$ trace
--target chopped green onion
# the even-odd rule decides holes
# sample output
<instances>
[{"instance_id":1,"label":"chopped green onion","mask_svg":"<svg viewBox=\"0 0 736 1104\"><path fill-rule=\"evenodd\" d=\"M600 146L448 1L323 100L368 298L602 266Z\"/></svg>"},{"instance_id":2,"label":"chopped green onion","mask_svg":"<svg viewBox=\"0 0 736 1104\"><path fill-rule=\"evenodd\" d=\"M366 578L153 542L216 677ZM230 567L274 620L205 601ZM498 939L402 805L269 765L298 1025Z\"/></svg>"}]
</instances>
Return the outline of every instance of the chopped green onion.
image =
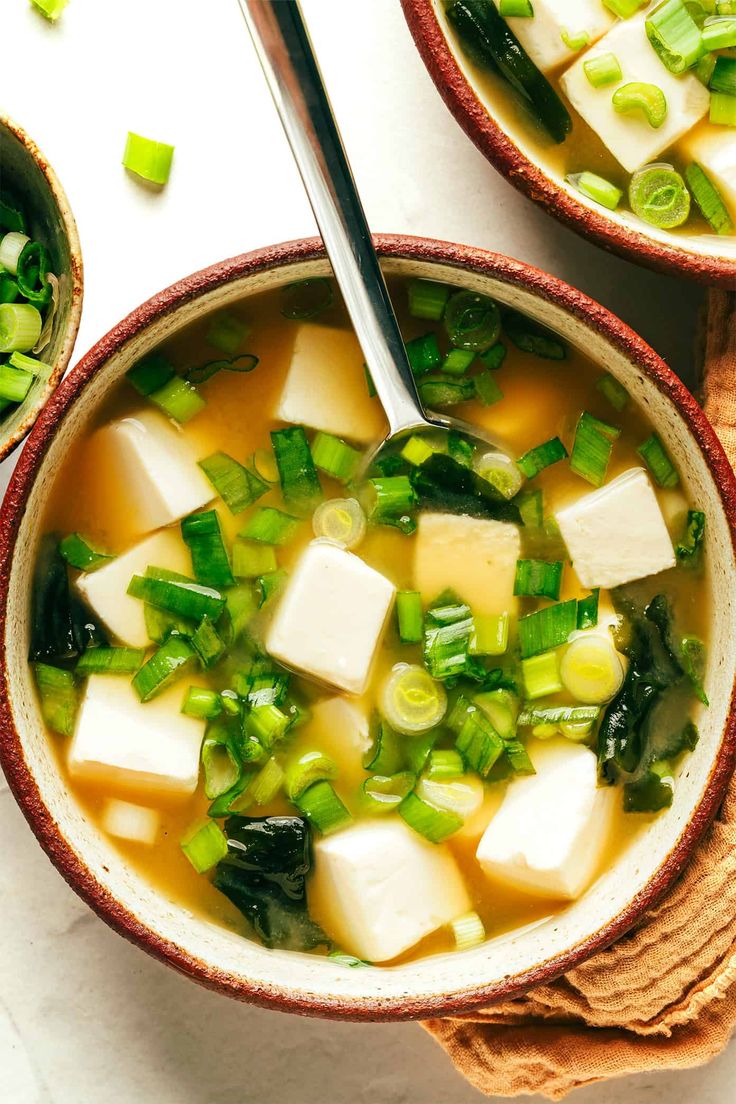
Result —
<instances>
[{"instance_id":1,"label":"chopped green onion","mask_svg":"<svg viewBox=\"0 0 736 1104\"><path fill-rule=\"evenodd\" d=\"M736 46L736 19L730 18L712 18L706 20L701 32L702 36L702 45L707 52Z\"/></svg>"},{"instance_id":2,"label":"chopped green onion","mask_svg":"<svg viewBox=\"0 0 736 1104\"><path fill-rule=\"evenodd\" d=\"M434 450L422 437L416 436L411 436L401 450L401 457L414 466L419 466L433 455Z\"/></svg>"},{"instance_id":3,"label":"chopped green onion","mask_svg":"<svg viewBox=\"0 0 736 1104\"><path fill-rule=\"evenodd\" d=\"M383 478L373 478L368 481L369 495L372 501L372 507L370 511L370 517L377 521L400 517L409 512L416 506L417 500L413 486L408 476L399 475Z\"/></svg>"},{"instance_id":4,"label":"chopped green onion","mask_svg":"<svg viewBox=\"0 0 736 1104\"><path fill-rule=\"evenodd\" d=\"M413 279L408 282L408 305L409 313L412 317L438 321L442 319L450 294L450 290L446 285L423 279Z\"/></svg>"},{"instance_id":5,"label":"chopped green onion","mask_svg":"<svg viewBox=\"0 0 736 1104\"><path fill-rule=\"evenodd\" d=\"M521 313L511 310L504 315L504 328L506 333L516 347L523 351L528 352L543 359L562 360L566 358L566 347L562 340L545 327Z\"/></svg>"},{"instance_id":6,"label":"chopped green onion","mask_svg":"<svg viewBox=\"0 0 736 1104\"><path fill-rule=\"evenodd\" d=\"M630 114L634 112L641 112L651 127L657 129L663 125L667 115L667 103L665 95L660 87L651 83L633 81L620 86L613 94L612 103L615 111L621 114Z\"/></svg>"},{"instance_id":7,"label":"chopped green onion","mask_svg":"<svg viewBox=\"0 0 736 1104\"><path fill-rule=\"evenodd\" d=\"M267 484L231 457L223 452L216 452L197 463L233 515L240 513L269 491Z\"/></svg>"},{"instance_id":8,"label":"chopped green onion","mask_svg":"<svg viewBox=\"0 0 736 1104\"><path fill-rule=\"evenodd\" d=\"M447 437L448 450L450 457L463 466L467 467L471 467L475 450L475 445L469 441L460 433L453 430L449 430Z\"/></svg>"},{"instance_id":9,"label":"chopped green onion","mask_svg":"<svg viewBox=\"0 0 736 1104\"><path fill-rule=\"evenodd\" d=\"M312 508L322 496L322 490L303 426L293 426L288 428L271 432L270 436L278 469L283 497L286 503L301 508Z\"/></svg>"},{"instance_id":10,"label":"chopped green onion","mask_svg":"<svg viewBox=\"0 0 736 1104\"><path fill-rule=\"evenodd\" d=\"M252 459L252 466L255 473L261 480L268 484L275 484L279 483L278 467L272 449L260 448L254 452Z\"/></svg>"},{"instance_id":11,"label":"chopped green onion","mask_svg":"<svg viewBox=\"0 0 736 1104\"><path fill-rule=\"evenodd\" d=\"M341 482L347 483L353 478L361 459L361 453L335 436L322 432L317 432L311 446L311 453L315 466L322 471Z\"/></svg>"},{"instance_id":12,"label":"chopped green onion","mask_svg":"<svg viewBox=\"0 0 736 1104\"><path fill-rule=\"evenodd\" d=\"M589 705L601 705L610 701L619 690L624 678L624 670L620 659L609 638L599 634L586 634L580 636L569 645L560 663L560 676L565 689L579 702Z\"/></svg>"},{"instance_id":13,"label":"chopped green onion","mask_svg":"<svg viewBox=\"0 0 736 1104\"><path fill-rule=\"evenodd\" d=\"M255 705L251 710L246 719L246 728L250 735L254 736L266 750L270 750L274 743L284 736L289 726L289 718L274 702Z\"/></svg>"},{"instance_id":14,"label":"chopped green onion","mask_svg":"<svg viewBox=\"0 0 736 1104\"><path fill-rule=\"evenodd\" d=\"M180 524L182 537L190 552L194 575L197 581L203 585L219 588L234 585L235 581L230 565L218 515L215 510L208 510L183 518Z\"/></svg>"},{"instance_id":15,"label":"chopped green onion","mask_svg":"<svg viewBox=\"0 0 736 1104\"><path fill-rule=\"evenodd\" d=\"M680 540L675 547L675 553L679 562L688 566L696 565L699 561L705 534L706 517L704 512L696 510L688 510L684 533Z\"/></svg>"},{"instance_id":16,"label":"chopped green onion","mask_svg":"<svg viewBox=\"0 0 736 1104\"><path fill-rule=\"evenodd\" d=\"M145 660L145 649L140 649L128 647L111 647L102 646L87 649L80 658L77 663L75 671L77 675L84 676L95 674L134 674L141 667Z\"/></svg>"},{"instance_id":17,"label":"chopped green onion","mask_svg":"<svg viewBox=\"0 0 736 1104\"><path fill-rule=\"evenodd\" d=\"M399 804L398 813L409 827L433 843L440 843L459 830L463 824L462 818L456 814L439 809L422 800L415 793L411 793Z\"/></svg>"},{"instance_id":18,"label":"chopped green onion","mask_svg":"<svg viewBox=\"0 0 736 1104\"><path fill-rule=\"evenodd\" d=\"M711 124L727 126L731 127L736 126L736 96L718 92L711 92L709 120Z\"/></svg>"},{"instance_id":19,"label":"chopped green onion","mask_svg":"<svg viewBox=\"0 0 736 1104\"><path fill-rule=\"evenodd\" d=\"M160 388L150 394L148 398L165 413L172 418L182 424L187 422L205 407L205 401L193 385L180 376L175 376Z\"/></svg>"},{"instance_id":20,"label":"chopped green onion","mask_svg":"<svg viewBox=\"0 0 736 1104\"><path fill-rule=\"evenodd\" d=\"M560 590L563 568L563 563L559 561L549 562L533 559L521 559L517 561L514 588L514 595L528 597L545 597L555 600L559 599Z\"/></svg>"},{"instance_id":21,"label":"chopped green onion","mask_svg":"<svg viewBox=\"0 0 736 1104\"><path fill-rule=\"evenodd\" d=\"M241 776L242 766L232 746L232 734L226 723L210 725L201 749L201 758L204 774L204 791L207 798L212 800L231 790Z\"/></svg>"},{"instance_id":22,"label":"chopped green onion","mask_svg":"<svg viewBox=\"0 0 736 1104\"><path fill-rule=\"evenodd\" d=\"M12 303L19 297L19 289L16 280L8 273L0 268L0 303Z\"/></svg>"},{"instance_id":23,"label":"chopped green onion","mask_svg":"<svg viewBox=\"0 0 736 1104\"><path fill-rule=\"evenodd\" d=\"M283 317L293 320L303 320L312 318L323 312L331 306L333 301L333 292L331 283L328 279L321 277L313 277L290 283L282 291L281 313Z\"/></svg>"},{"instance_id":24,"label":"chopped green onion","mask_svg":"<svg viewBox=\"0 0 736 1104\"><path fill-rule=\"evenodd\" d=\"M363 768L377 775L388 776L396 774L401 768L403 764L402 746L396 734L382 718L376 714L373 718L371 727L372 737L372 746L369 752L363 758Z\"/></svg>"},{"instance_id":25,"label":"chopped green onion","mask_svg":"<svg viewBox=\"0 0 736 1104\"><path fill-rule=\"evenodd\" d=\"M583 63L584 72L590 84L597 89L613 83L617 83L621 80L623 75L620 63L615 54L611 52L605 52Z\"/></svg>"},{"instance_id":26,"label":"chopped green onion","mask_svg":"<svg viewBox=\"0 0 736 1104\"><path fill-rule=\"evenodd\" d=\"M425 768L431 751L440 735L440 730L435 728L416 735L404 737L403 746L403 757L409 770L417 777Z\"/></svg>"},{"instance_id":27,"label":"chopped green onion","mask_svg":"<svg viewBox=\"0 0 736 1104\"><path fill-rule=\"evenodd\" d=\"M444 688L419 664L397 664L383 684L380 693L380 707L389 724L395 731L408 735L424 732L437 726L444 716L447 708L447 698Z\"/></svg>"},{"instance_id":28,"label":"chopped green onion","mask_svg":"<svg viewBox=\"0 0 736 1104\"><path fill-rule=\"evenodd\" d=\"M528 479L532 479L546 468L567 457L568 453L558 436L530 450L517 460L517 465Z\"/></svg>"},{"instance_id":29,"label":"chopped green onion","mask_svg":"<svg viewBox=\"0 0 736 1104\"><path fill-rule=\"evenodd\" d=\"M736 58L723 55L716 57L708 85L712 91L724 93L730 95L736 95Z\"/></svg>"},{"instance_id":30,"label":"chopped green onion","mask_svg":"<svg viewBox=\"0 0 736 1104\"><path fill-rule=\"evenodd\" d=\"M443 680L463 673L467 669L470 642L473 631L473 621L469 607L461 602L450 605L432 608L427 611L425 621L423 654L426 667L433 678Z\"/></svg>"},{"instance_id":31,"label":"chopped green onion","mask_svg":"<svg viewBox=\"0 0 736 1104\"><path fill-rule=\"evenodd\" d=\"M419 382L418 389L423 405L429 408L438 408L456 405L471 400L476 392L474 379L457 378L453 379L441 376L429 376Z\"/></svg>"},{"instance_id":32,"label":"chopped green onion","mask_svg":"<svg viewBox=\"0 0 736 1104\"><path fill-rule=\"evenodd\" d=\"M285 775L285 788L288 799L293 802L297 801L310 785L317 781L334 779L337 774L337 766L333 759L319 751L313 750L302 753L287 764Z\"/></svg>"},{"instance_id":33,"label":"chopped green onion","mask_svg":"<svg viewBox=\"0 0 736 1104\"><path fill-rule=\"evenodd\" d=\"M578 174L570 174L566 179L582 194L610 210L616 210L623 196L622 190L604 178L590 171L585 171Z\"/></svg>"},{"instance_id":34,"label":"chopped green onion","mask_svg":"<svg viewBox=\"0 0 736 1104\"><path fill-rule=\"evenodd\" d=\"M522 658L528 658L557 647L567 642L568 637L577 627L577 601L572 599L540 610L519 619L518 626L519 640Z\"/></svg>"},{"instance_id":35,"label":"chopped green onion","mask_svg":"<svg viewBox=\"0 0 736 1104\"><path fill-rule=\"evenodd\" d=\"M215 622L225 606L225 600L217 590L196 583L181 576L174 575L161 569L149 568L145 576L135 575L129 585L127 593L156 607L179 616L188 617L198 621L206 616Z\"/></svg>"},{"instance_id":36,"label":"chopped green onion","mask_svg":"<svg viewBox=\"0 0 736 1104\"><path fill-rule=\"evenodd\" d=\"M542 527L544 521L543 508L543 491L540 489L526 491L518 497L517 502L523 524L525 528L534 528L538 529Z\"/></svg>"},{"instance_id":37,"label":"chopped green onion","mask_svg":"<svg viewBox=\"0 0 736 1104\"><path fill-rule=\"evenodd\" d=\"M33 374L22 369L16 369L7 364L0 364L0 399L8 402L19 403L23 401L29 392L34 380Z\"/></svg>"},{"instance_id":38,"label":"chopped green onion","mask_svg":"<svg viewBox=\"0 0 736 1104\"><path fill-rule=\"evenodd\" d=\"M646 167L633 174L629 187L629 202L634 213L650 224L663 229L671 229L682 225L688 218L690 211L690 194L681 175L670 166L665 164L654 164Z\"/></svg>"},{"instance_id":39,"label":"chopped green onion","mask_svg":"<svg viewBox=\"0 0 736 1104\"><path fill-rule=\"evenodd\" d=\"M261 543L248 542L241 540L236 540L233 546L232 561L233 574L239 578L253 578L276 571L278 566L275 550L272 546Z\"/></svg>"},{"instance_id":40,"label":"chopped green onion","mask_svg":"<svg viewBox=\"0 0 736 1104\"><path fill-rule=\"evenodd\" d=\"M7 363L10 367L24 370L30 372L32 375L45 380L48 379L52 371L52 366L35 358L16 351L12 353Z\"/></svg>"},{"instance_id":41,"label":"chopped green onion","mask_svg":"<svg viewBox=\"0 0 736 1104\"><path fill-rule=\"evenodd\" d=\"M485 453L474 459L473 465L474 469L479 476L494 487L504 498L510 500L520 491L523 481L523 475L518 465L505 453L493 451Z\"/></svg>"},{"instance_id":42,"label":"chopped green onion","mask_svg":"<svg viewBox=\"0 0 736 1104\"><path fill-rule=\"evenodd\" d=\"M218 717L223 711L223 702L220 694L213 690L197 686L190 686L188 690L181 708L182 713L199 719L212 720Z\"/></svg>"},{"instance_id":43,"label":"chopped green onion","mask_svg":"<svg viewBox=\"0 0 736 1104\"><path fill-rule=\"evenodd\" d=\"M213 316L206 333L206 340L209 345L228 356L235 356L241 344L249 332L248 324L228 311L222 311Z\"/></svg>"},{"instance_id":44,"label":"chopped green onion","mask_svg":"<svg viewBox=\"0 0 736 1104\"><path fill-rule=\"evenodd\" d=\"M600 589L596 588L585 598L578 600L577 617L577 629L582 630L593 627L598 624L598 614Z\"/></svg>"},{"instance_id":45,"label":"chopped green onion","mask_svg":"<svg viewBox=\"0 0 736 1104\"><path fill-rule=\"evenodd\" d=\"M594 417L587 412L583 412L578 421L570 461L571 469L594 486L599 487L604 482L614 442L621 435L621 430Z\"/></svg>"},{"instance_id":46,"label":"chopped green onion","mask_svg":"<svg viewBox=\"0 0 736 1104\"><path fill-rule=\"evenodd\" d=\"M505 740L513 739L516 734L518 707L518 701L515 695L510 690L501 688L496 690L483 692L475 696L474 702L484 713L490 721L495 731Z\"/></svg>"},{"instance_id":47,"label":"chopped green onion","mask_svg":"<svg viewBox=\"0 0 736 1104\"><path fill-rule=\"evenodd\" d=\"M43 323L41 314L33 305L26 303L0 303L0 353L29 352L37 343L41 333Z\"/></svg>"},{"instance_id":48,"label":"chopped green onion","mask_svg":"<svg viewBox=\"0 0 736 1104\"><path fill-rule=\"evenodd\" d=\"M480 808L484 795L484 788L480 779L461 773L461 776L451 779L432 779L425 773L418 781L414 792L416 796L433 808L458 816L463 822ZM462 757L455 751L462 764Z\"/></svg>"},{"instance_id":49,"label":"chopped green onion","mask_svg":"<svg viewBox=\"0 0 736 1104\"><path fill-rule=\"evenodd\" d=\"M556 651L548 651L522 660L522 674L527 700L533 700L559 692L564 688L561 679L559 657Z\"/></svg>"},{"instance_id":50,"label":"chopped green onion","mask_svg":"<svg viewBox=\"0 0 736 1104\"><path fill-rule=\"evenodd\" d=\"M448 301L444 315L444 325L451 343L454 347L479 353L483 353L498 342L501 330L501 318L499 309L495 302L489 298L476 292L460 291L454 293Z\"/></svg>"},{"instance_id":51,"label":"chopped green onion","mask_svg":"<svg viewBox=\"0 0 736 1104\"><path fill-rule=\"evenodd\" d=\"M260 592L260 597L259 608L263 608L267 603L281 591L288 577L287 573L283 568L276 571L267 573L261 576L257 580Z\"/></svg>"},{"instance_id":52,"label":"chopped green onion","mask_svg":"<svg viewBox=\"0 0 736 1104\"><path fill-rule=\"evenodd\" d=\"M143 396L148 396L159 389L175 376L175 371L168 359L161 353L153 352L140 360L126 373L126 377L137 392Z\"/></svg>"},{"instance_id":53,"label":"chopped green onion","mask_svg":"<svg viewBox=\"0 0 736 1104\"><path fill-rule=\"evenodd\" d=\"M616 410L620 412L624 410L628 403L629 399L628 393L621 383L613 376L609 373L605 373L599 377L596 383L596 388Z\"/></svg>"},{"instance_id":54,"label":"chopped green onion","mask_svg":"<svg viewBox=\"0 0 736 1104\"><path fill-rule=\"evenodd\" d=\"M331 783L325 780L321 780L314 783L306 789L295 803L299 809L311 824L325 836L342 827L352 820L351 815L336 793Z\"/></svg>"},{"instance_id":55,"label":"chopped green onion","mask_svg":"<svg viewBox=\"0 0 736 1104\"><path fill-rule=\"evenodd\" d=\"M58 19L70 0L30 0L34 7L49 21L54 22Z\"/></svg>"},{"instance_id":56,"label":"chopped green onion","mask_svg":"<svg viewBox=\"0 0 736 1104\"><path fill-rule=\"evenodd\" d=\"M679 484L679 476L658 435L654 432L636 451L650 470L657 484L663 488L673 488Z\"/></svg>"},{"instance_id":57,"label":"chopped green onion","mask_svg":"<svg viewBox=\"0 0 736 1104\"><path fill-rule=\"evenodd\" d=\"M480 354L478 358L486 369L490 371L497 371L502 365L507 355L507 348L503 343L498 342L485 352Z\"/></svg>"},{"instance_id":58,"label":"chopped green onion","mask_svg":"<svg viewBox=\"0 0 736 1104\"><path fill-rule=\"evenodd\" d=\"M732 219L720 193L710 178L699 164L693 162L685 169L685 178L698 208L713 230L719 234L731 234L734 228Z\"/></svg>"},{"instance_id":59,"label":"chopped green onion","mask_svg":"<svg viewBox=\"0 0 736 1104\"><path fill-rule=\"evenodd\" d=\"M416 780L415 775L407 770L390 775L374 775L365 780L362 787L365 809L370 813L387 813L395 810L412 790Z\"/></svg>"},{"instance_id":60,"label":"chopped green onion","mask_svg":"<svg viewBox=\"0 0 736 1104\"><path fill-rule=\"evenodd\" d=\"M679 74L692 67L705 51L700 31L683 0L665 0L648 13L645 23L647 37L662 62L671 72Z\"/></svg>"},{"instance_id":61,"label":"chopped green onion","mask_svg":"<svg viewBox=\"0 0 736 1104\"><path fill-rule=\"evenodd\" d=\"M427 766L427 777L431 779L443 779L460 777L464 772L464 764L461 754L455 749L439 749L430 751Z\"/></svg>"},{"instance_id":62,"label":"chopped green onion","mask_svg":"<svg viewBox=\"0 0 736 1104\"><path fill-rule=\"evenodd\" d=\"M483 371L472 378L476 396L481 403L485 406L492 405L499 401L503 398L503 393L492 371Z\"/></svg>"},{"instance_id":63,"label":"chopped green onion","mask_svg":"<svg viewBox=\"0 0 736 1104\"><path fill-rule=\"evenodd\" d=\"M18 265L22 254L31 239L25 234L17 232L12 232L3 236L0 242L0 266L12 275L17 277Z\"/></svg>"},{"instance_id":64,"label":"chopped green onion","mask_svg":"<svg viewBox=\"0 0 736 1104\"><path fill-rule=\"evenodd\" d=\"M34 672L39 695L42 715L45 723L54 731L63 736L72 737L78 702L74 673L38 661L34 665Z\"/></svg>"},{"instance_id":65,"label":"chopped green onion","mask_svg":"<svg viewBox=\"0 0 736 1104\"><path fill-rule=\"evenodd\" d=\"M141 702L147 702L170 685L190 669L197 653L182 636L172 635L165 641L144 665L139 669L132 682Z\"/></svg>"},{"instance_id":66,"label":"chopped green onion","mask_svg":"<svg viewBox=\"0 0 736 1104\"><path fill-rule=\"evenodd\" d=\"M226 650L226 644L210 620L205 616L197 627L190 639L205 669L211 667L223 656Z\"/></svg>"},{"instance_id":67,"label":"chopped green onion","mask_svg":"<svg viewBox=\"0 0 736 1104\"><path fill-rule=\"evenodd\" d=\"M406 351L414 376L420 376L439 368L442 362L437 336L433 331L406 342Z\"/></svg>"},{"instance_id":68,"label":"chopped green onion","mask_svg":"<svg viewBox=\"0 0 736 1104\"><path fill-rule=\"evenodd\" d=\"M476 355L473 350L458 349L450 349L441 366L441 371L454 376L461 376L465 374L472 364Z\"/></svg>"},{"instance_id":69,"label":"chopped green onion","mask_svg":"<svg viewBox=\"0 0 736 1104\"><path fill-rule=\"evenodd\" d=\"M692 685L696 696L705 706L709 706L709 700L705 692L703 684L706 661L706 649L703 641L694 636L684 636L681 643L681 653L685 672Z\"/></svg>"},{"instance_id":70,"label":"chopped green onion","mask_svg":"<svg viewBox=\"0 0 736 1104\"><path fill-rule=\"evenodd\" d=\"M489 615L473 614L473 628L469 645L469 654L474 655L489 655L496 656L504 654L508 649L509 629L509 616L508 611L497 615Z\"/></svg>"},{"instance_id":71,"label":"chopped green onion","mask_svg":"<svg viewBox=\"0 0 736 1104\"><path fill-rule=\"evenodd\" d=\"M705 87L709 87L710 83L715 67L716 55L709 53L705 53L700 59L692 71L696 77Z\"/></svg>"},{"instance_id":72,"label":"chopped green onion","mask_svg":"<svg viewBox=\"0 0 736 1104\"><path fill-rule=\"evenodd\" d=\"M637 12L649 2L649 0L603 0L604 5L615 15L623 19L628 19Z\"/></svg>"},{"instance_id":73,"label":"chopped green onion","mask_svg":"<svg viewBox=\"0 0 736 1104\"><path fill-rule=\"evenodd\" d=\"M284 545L290 542L301 523L300 519L273 507L259 507L238 535L248 540L274 545Z\"/></svg>"},{"instance_id":74,"label":"chopped green onion","mask_svg":"<svg viewBox=\"0 0 736 1104\"><path fill-rule=\"evenodd\" d=\"M272 756L267 761L253 780L248 791L256 805L266 805L274 799L281 789L284 781L284 771L277 761Z\"/></svg>"},{"instance_id":75,"label":"chopped green onion","mask_svg":"<svg viewBox=\"0 0 736 1104\"><path fill-rule=\"evenodd\" d=\"M17 281L20 293L28 301L39 307L46 307L52 298L52 288L48 278L50 260L48 252L42 244L31 241L26 244L19 257L17 267Z\"/></svg>"},{"instance_id":76,"label":"chopped green onion","mask_svg":"<svg viewBox=\"0 0 736 1104\"><path fill-rule=\"evenodd\" d=\"M456 702L447 720L448 727L456 734L456 748L461 754L465 763L484 777L488 775L504 751L504 742L493 726L490 720L478 706L461 696Z\"/></svg>"},{"instance_id":77,"label":"chopped green onion","mask_svg":"<svg viewBox=\"0 0 736 1104\"><path fill-rule=\"evenodd\" d=\"M564 27L560 33L560 37L564 45L570 50L577 53L590 43L591 39L589 31L581 30L573 32Z\"/></svg>"},{"instance_id":78,"label":"chopped green onion","mask_svg":"<svg viewBox=\"0 0 736 1104\"><path fill-rule=\"evenodd\" d=\"M174 146L149 139L129 131L122 162L125 168L144 179L161 187L166 184L170 175L174 152Z\"/></svg>"},{"instance_id":79,"label":"chopped green onion","mask_svg":"<svg viewBox=\"0 0 736 1104\"><path fill-rule=\"evenodd\" d=\"M502 16L507 17L534 17L534 12L531 0L500 0L499 5L499 11Z\"/></svg>"},{"instance_id":80,"label":"chopped green onion","mask_svg":"<svg viewBox=\"0 0 736 1104\"><path fill-rule=\"evenodd\" d=\"M552 707L539 707L525 708L518 717L518 724L523 727L546 725L558 726L562 724L585 725L593 725L600 715L600 708L596 706L556 706Z\"/></svg>"},{"instance_id":81,"label":"chopped green onion","mask_svg":"<svg viewBox=\"0 0 736 1104\"><path fill-rule=\"evenodd\" d=\"M203 874L218 864L228 853L228 847L227 838L222 830L212 819L205 823L192 828L181 841L181 849L197 873Z\"/></svg>"},{"instance_id":82,"label":"chopped green onion","mask_svg":"<svg viewBox=\"0 0 736 1104\"><path fill-rule=\"evenodd\" d=\"M476 912L471 911L453 920L450 924L457 951L467 950L483 943L486 937L485 927L481 918Z\"/></svg>"},{"instance_id":83,"label":"chopped green onion","mask_svg":"<svg viewBox=\"0 0 736 1104\"><path fill-rule=\"evenodd\" d=\"M78 533L71 533L60 542L59 550L63 558L74 568L84 571L92 571L111 559L110 555L92 547L89 542Z\"/></svg>"},{"instance_id":84,"label":"chopped green onion","mask_svg":"<svg viewBox=\"0 0 736 1104\"><path fill-rule=\"evenodd\" d=\"M312 525L315 536L325 538L347 549L357 548L365 536L367 527L365 515L358 501L353 498L349 499L329 499L319 505L313 514Z\"/></svg>"},{"instance_id":85,"label":"chopped green onion","mask_svg":"<svg viewBox=\"0 0 736 1104\"><path fill-rule=\"evenodd\" d=\"M423 639L423 615L421 595L419 591L398 591L396 597L396 606L399 636L401 643L421 643Z\"/></svg>"}]
</instances>

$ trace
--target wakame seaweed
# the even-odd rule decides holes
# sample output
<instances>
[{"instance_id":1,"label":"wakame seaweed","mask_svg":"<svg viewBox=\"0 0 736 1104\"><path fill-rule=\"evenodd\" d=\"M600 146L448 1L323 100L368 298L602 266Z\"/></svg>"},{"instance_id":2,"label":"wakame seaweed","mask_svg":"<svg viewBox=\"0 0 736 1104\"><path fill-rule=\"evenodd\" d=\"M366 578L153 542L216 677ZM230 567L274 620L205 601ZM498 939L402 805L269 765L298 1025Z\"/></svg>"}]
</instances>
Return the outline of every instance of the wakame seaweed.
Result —
<instances>
[{"instance_id":1,"label":"wakame seaweed","mask_svg":"<svg viewBox=\"0 0 736 1104\"><path fill-rule=\"evenodd\" d=\"M328 944L329 940L308 914L306 895L306 878L311 866L309 826L303 818L292 816L278 816L259 818L232 816L227 819L224 826L228 841L228 854L217 866L214 878L214 886L228 897L252 925L266 946L302 950Z\"/></svg>"},{"instance_id":2,"label":"wakame seaweed","mask_svg":"<svg viewBox=\"0 0 736 1104\"><path fill-rule=\"evenodd\" d=\"M663 594L656 595L642 611L623 594L613 596L617 611L625 617L631 638L619 647L629 657L629 667L621 689L606 709L598 736L598 752L599 774L602 781L608 784L616 782L620 773L633 774L641 765L645 749L646 724L652 710L664 693L684 679L684 671L671 645L672 613L669 601Z\"/></svg>"},{"instance_id":3,"label":"wakame seaweed","mask_svg":"<svg viewBox=\"0 0 736 1104\"><path fill-rule=\"evenodd\" d=\"M89 648L108 645L109 641L106 633L92 613L70 587L67 565L60 553L58 535L52 533L42 541L39 549L32 591L31 647L30 659L61 664L75 660Z\"/></svg>"},{"instance_id":4,"label":"wakame seaweed","mask_svg":"<svg viewBox=\"0 0 736 1104\"><path fill-rule=\"evenodd\" d=\"M474 517L507 521L523 524L518 506L503 497L493 485L463 464L443 453L433 453L423 464L412 471L410 477L421 509L435 509L454 514L467 514Z\"/></svg>"}]
</instances>

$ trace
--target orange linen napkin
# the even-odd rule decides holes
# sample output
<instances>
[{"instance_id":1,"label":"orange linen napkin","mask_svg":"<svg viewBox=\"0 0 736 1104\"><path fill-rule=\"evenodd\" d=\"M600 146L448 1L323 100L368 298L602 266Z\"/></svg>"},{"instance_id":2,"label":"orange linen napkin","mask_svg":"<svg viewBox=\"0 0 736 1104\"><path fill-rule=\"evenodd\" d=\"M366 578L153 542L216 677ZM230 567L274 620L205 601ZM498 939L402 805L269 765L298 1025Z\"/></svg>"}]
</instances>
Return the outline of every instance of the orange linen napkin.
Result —
<instances>
[{"instance_id":1,"label":"orange linen napkin","mask_svg":"<svg viewBox=\"0 0 736 1104\"><path fill-rule=\"evenodd\" d=\"M438 1040L460 1071L475 1086L488 1095L540 1094L558 1101L574 1088L631 1073L693 1067L707 1062L725 1047L736 1024L736 778L720 813L685 872L666 899L648 914L635 931L555 982L538 988L526 995L465 1016L427 1021L423 1026ZM736 293L711 290L708 301L703 380L704 406L732 461L736 456Z\"/></svg>"}]
</instances>

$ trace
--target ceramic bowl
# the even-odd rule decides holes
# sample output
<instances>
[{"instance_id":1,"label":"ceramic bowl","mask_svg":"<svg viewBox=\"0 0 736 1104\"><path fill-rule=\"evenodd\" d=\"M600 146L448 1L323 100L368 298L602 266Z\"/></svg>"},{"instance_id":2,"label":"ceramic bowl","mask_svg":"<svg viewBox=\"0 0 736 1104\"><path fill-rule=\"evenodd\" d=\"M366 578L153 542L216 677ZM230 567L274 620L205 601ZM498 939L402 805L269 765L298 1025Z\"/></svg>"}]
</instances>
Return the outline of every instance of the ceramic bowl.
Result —
<instances>
[{"instance_id":1,"label":"ceramic bowl","mask_svg":"<svg viewBox=\"0 0 736 1104\"><path fill-rule=\"evenodd\" d=\"M30 137L16 123L0 114L0 158L2 189L18 200L27 216L30 236L42 242L49 250L52 271L59 276L59 305L54 318L51 339L40 355L53 369L47 381L35 381L25 401L0 423L0 461L22 441L33 425L41 409L63 376L71 358L81 318L83 291L83 271L81 249L75 221L66 196L51 166Z\"/></svg>"},{"instance_id":2,"label":"ceramic bowl","mask_svg":"<svg viewBox=\"0 0 736 1104\"><path fill-rule=\"evenodd\" d=\"M443 0L401 0L405 16L420 54L438 90L455 119L490 162L510 183L568 226L604 248L656 270L691 278L712 286L736 287L736 237L703 233L667 232L648 225L626 210L610 212L584 196L564 180L564 174L540 162L539 139L535 142L531 125L521 109L500 88L501 79L489 74L486 89L481 88L460 48L450 45L452 38L444 14Z\"/></svg>"},{"instance_id":3,"label":"ceramic bowl","mask_svg":"<svg viewBox=\"0 0 736 1104\"><path fill-rule=\"evenodd\" d=\"M685 764L672 808L651 823L584 897L551 920L460 954L440 956L389 969L348 969L326 958L269 950L168 902L129 867L111 843L86 819L61 778L40 715L28 667L30 586L41 517L62 459L96 413L111 388L135 361L201 315L266 289L330 273L320 241L295 242L239 257L194 275L149 300L99 342L62 383L44 409L24 449L7 492L0 522L0 761L12 790L40 842L66 880L112 927L156 957L221 993L279 1009L339 1018L376 1019L423 1018L464 1011L515 995L566 971L624 934L669 886L685 864L720 803L734 764L736 729L733 694L736 665L736 557L735 552L736 480L716 436L692 396L648 346L600 305L548 275L499 255L422 239L382 237L376 240L387 274L427 277L486 293L548 325L618 378L647 412L680 467L690 498L708 512L709 572L702 600L712 602L712 655L708 684L711 706L699 719L702 739Z\"/></svg>"}]
</instances>

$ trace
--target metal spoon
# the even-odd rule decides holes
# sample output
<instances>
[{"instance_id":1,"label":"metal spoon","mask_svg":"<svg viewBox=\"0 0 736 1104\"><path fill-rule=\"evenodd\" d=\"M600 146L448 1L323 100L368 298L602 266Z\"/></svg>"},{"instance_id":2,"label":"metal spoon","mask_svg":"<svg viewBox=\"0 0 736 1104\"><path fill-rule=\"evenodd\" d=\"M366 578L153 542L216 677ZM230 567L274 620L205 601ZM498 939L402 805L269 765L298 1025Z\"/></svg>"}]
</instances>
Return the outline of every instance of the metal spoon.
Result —
<instances>
[{"instance_id":1,"label":"metal spoon","mask_svg":"<svg viewBox=\"0 0 736 1104\"><path fill-rule=\"evenodd\" d=\"M475 427L458 419L426 413L421 403L396 317L373 244L366 218L304 21L297 0L238 0L308 195L332 268L389 424L388 436L366 458L364 470L376 460L379 452L409 432L453 430L498 450L498 446Z\"/></svg>"}]
</instances>

